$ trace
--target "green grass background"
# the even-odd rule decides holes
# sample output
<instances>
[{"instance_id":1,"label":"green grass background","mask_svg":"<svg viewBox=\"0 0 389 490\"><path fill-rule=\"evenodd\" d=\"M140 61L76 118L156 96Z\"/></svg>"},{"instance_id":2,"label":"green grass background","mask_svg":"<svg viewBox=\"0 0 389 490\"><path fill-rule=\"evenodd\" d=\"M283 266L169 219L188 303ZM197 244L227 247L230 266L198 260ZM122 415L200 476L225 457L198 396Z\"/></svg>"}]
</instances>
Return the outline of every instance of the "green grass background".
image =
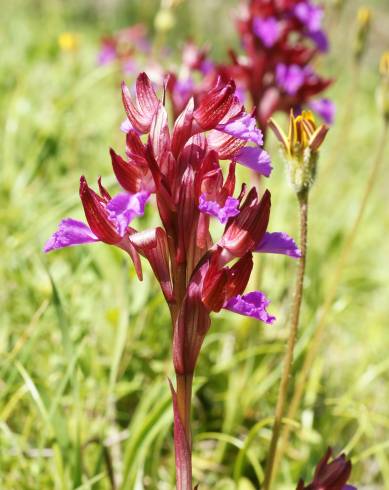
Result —
<instances>
[{"instance_id":1,"label":"green grass background","mask_svg":"<svg viewBox=\"0 0 389 490\"><path fill-rule=\"evenodd\" d=\"M70 249L44 256L42 246L63 216L83 217L77 191L81 173L93 183L100 174L113 189L108 147L123 151L123 138L118 128L123 116L119 90L120 72L116 67L96 67L96 55L101 35L141 20L154 32L153 19L160 5L158 1L1 0L0 61L0 258L0 488L6 490L110 490L110 474L116 475L120 489L171 489L174 485L171 403L166 377L172 375L170 356L170 327L166 307L147 267L143 284L138 282L125 256L113 247L98 245ZM338 451L346 449L354 462L352 481L364 490L389 489L388 239L389 219L388 214L389 156L386 149L384 162L341 282L319 353L311 370L300 415L276 485L279 490L293 489L300 475L308 479L328 444ZM280 256L261 258L262 288L272 300L271 310L279 320L271 327L226 313L216 315L198 364L194 405L194 476L201 489L257 489L270 437L270 420L275 406L295 262ZM379 55L389 47L389 8L386 1L365 2L374 10L372 31L352 104L347 102L353 82L351 59L355 11L360 2L347 2L342 13L334 16L331 2L327 2L332 52L317 68L337 79L329 93L338 106L338 118L323 148L311 203L308 269L295 369L301 364L332 277L341 246L355 216L375 153L382 120L375 105ZM230 10L237 2L216 0L186 0L175 9L176 25L166 36L176 58L186 36L212 44L214 56L222 60L227 45L238 45ZM297 208L273 137L268 141L275 169L268 183L274 197L270 229L287 231L297 237ZM57 36L67 30L80 35L80 50L66 54L58 48ZM145 221L156 222L155 210L149 207Z\"/></svg>"}]
</instances>

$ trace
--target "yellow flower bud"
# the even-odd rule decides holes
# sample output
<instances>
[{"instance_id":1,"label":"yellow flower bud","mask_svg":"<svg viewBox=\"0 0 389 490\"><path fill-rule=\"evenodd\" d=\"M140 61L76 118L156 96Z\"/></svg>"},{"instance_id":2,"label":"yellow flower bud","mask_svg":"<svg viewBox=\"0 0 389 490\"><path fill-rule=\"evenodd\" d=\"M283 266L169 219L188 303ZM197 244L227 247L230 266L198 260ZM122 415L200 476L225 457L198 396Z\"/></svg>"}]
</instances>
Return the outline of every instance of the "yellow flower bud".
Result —
<instances>
[{"instance_id":1,"label":"yellow flower bud","mask_svg":"<svg viewBox=\"0 0 389 490\"><path fill-rule=\"evenodd\" d=\"M360 62L361 59L367 48L367 43L370 30L372 17L372 13L370 9L366 7L360 7L357 13L357 29L354 44L354 57L356 62Z\"/></svg>"},{"instance_id":2,"label":"yellow flower bud","mask_svg":"<svg viewBox=\"0 0 389 490\"><path fill-rule=\"evenodd\" d=\"M370 9L366 7L360 7L357 13L357 19L358 25L362 28L366 28L366 26L370 25L372 14Z\"/></svg>"},{"instance_id":3,"label":"yellow flower bud","mask_svg":"<svg viewBox=\"0 0 389 490\"><path fill-rule=\"evenodd\" d=\"M269 122L269 126L273 131L280 143L287 165L290 181L293 188L298 193L309 189L313 183L315 176L318 157L318 151L325 138L329 128L325 124L317 126L312 112L306 111L296 117L291 110L289 120L288 137L284 132L272 118Z\"/></svg>"},{"instance_id":4,"label":"yellow flower bud","mask_svg":"<svg viewBox=\"0 0 389 490\"><path fill-rule=\"evenodd\" d=\"M175 18L173 13L171 9L165 8L161 9L161 11L160 9L155 18L154 24L157 31L166 32L170 30L174 27L175 23Z\"/></svg>"}]
</instances>

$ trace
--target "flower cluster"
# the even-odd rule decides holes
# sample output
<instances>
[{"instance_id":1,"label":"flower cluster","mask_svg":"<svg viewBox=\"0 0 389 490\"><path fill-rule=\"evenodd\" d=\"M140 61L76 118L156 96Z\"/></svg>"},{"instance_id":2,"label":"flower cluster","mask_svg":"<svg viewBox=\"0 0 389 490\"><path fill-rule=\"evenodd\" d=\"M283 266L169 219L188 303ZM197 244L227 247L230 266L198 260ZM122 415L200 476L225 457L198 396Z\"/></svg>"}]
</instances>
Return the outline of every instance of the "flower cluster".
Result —
<instances>
[{"instance_id":1,"label":"flower cluster","mask_svg":"<svg viewBox=\"0 0 389 490\"><path fill-rule=\"evenodd\" d=\"M329 448L324 456L317 466L315 472L313 481L305 487L304 481L300 480L296 490L357 490L356 487L346 484L350 476L352 467L351 462L347 460L344 454L341 455L329 463L333 451Z\"/></svg>"},{"instance_id":2,"label":"flower cluster","mask_svg":"<svg viewBox=\"0 0 389 490\"><path fill-rule=\"evenodd\" d=\"M314 72L312 65L314 58L321 52L325 52L328 48L327 38L321 26L323 14L322 8L307 0L250 0L249 6L243 12L238 22L238 27L246 57L242 60L235 55L235 69L241 72L240 78L244 81L246 90L250 93L254 105L258 112L257 116L260 124L264 125L274 112L279 110L289 112L290 108L299 108L308 105L330 123L333 117L333 106L327 99L311 100L329 86L330 80L324 79Z\"/></svg>"},{"instance_id":3,"label":"flower cluster","mask_svg":"<svg viewBox=\"0 0 389 490\"><path fill-rule=\"evenodd\" d=\"M206 52L191 46L191 50L201 62L194 65L194 70L200 70L204 76L202 82L196 86L194 78L187 69L188 65L183 63L185 75L175 77L171 87L173 106L179 101L186 102L193 93L200 98L202 93L206 93L219 77L225 82L232 78L236 81L240 98L243 103L248 95L251 100L257 121L263 131L267 121L275 111L289 112L291 108L298 112L305 107L309 107L320 115L326 123L331 124L334 117L334 107L331 101L325 98L314 98L330 86L331 80L323 78L316 73L312 67L315 58L328 49L328 40L322 28L323 9L309 0L250 0L248 5L243 5L237 25L242 47L244 51L243 56L230 50L230 63L222 64L212 63L206 56Z\"/></svg>"},{"instance_id":4,"label":"flower cluster","mask_svg":"<svg viewBox=\"0 0 389 490\"><path fill-rule=\"evenodd\" d=\"M121 30L113 35L102 38L101 43L100 50L98 54L98 64L103 65L115 62L119 62L124 73L129 74L136 73L138 59L141 54L148 56L151 51L151 45L148 39L146 28L143 24L137 24Z\"/></svg>"},{"instance_id":5,"label":"flower cluster","mask_svg":"<svg viewBox=\"0 0 389 490\"><path fill-rule=\"evenodd\" d=\"M173 389L175 413L176 453L178 478L187 478L187 486L177 488L191 488L190 461L186 458L190 452L190 432L187 421L187 409L183 408L189 391L180 391L179 379L191 379L203 341L211 323L210 314L224 309L271 324L276 319L266 311L269 301L262 291L245 292L253 266L253 254L260 253L284 254L298 259L300 252L292 238L284 233L267 231L271 204L270 191L259 194L255 187L249 189L245 184L235 196L235 169L237 164L246 165L262 176L269 176L271 169L269 156L262 148L262 135L251 115L247 114L236 95L234 82L218 83L196 106L192 98L178 117L172 130L168 127L168 117L164 104L157 96L147 75L143 73L137 78L135 100L126 85L122 85L122 98L128 121L126 128L126 158L110 149L113 171L123 191L112 198L99 179L99 193L92 190L83 176L80 182L80 196L88 224L69 218L62 221L58 229L46 244L45 251L100 241L120 248L130 255L140 280L142 276L140 255L148 260L168 305L173 325L173 359L178 385L177 395ZM139 231L130 226L134 218L143 215L146 202L155 198L162 226ZM214 240L211 235L210 224L212 217L225 226L221 236ZM230 161L224 177L220 160Z\"/></svg>"},{"instance_id":6,"label":"flower cluster","mask_svg":"<svg viewBox=\"0 0 389 490\"><path fill-rule=\"evenodd\" d=\"M182 111L192 96L197 100L204 94L205 94L210 87L208 78L210 77L213 82L215 65L209 56L209 49L206 47L200 48L191 40L185 43L182 49L182 56L180 68L175 71L171 69L167 72L167 90L171 104L174 120Z\"/></svg>"},{"instance_id":7,"label":"flower cluster","mask_svg":"<svg viewBox=\"0 0 389 490\"><path fill-rule=\"evenodd\" d=\"M170 132L165 107L158 98L147 75L143 73L137 78L135 102L126 85L122 87L123 102L128 118L126 133L126 159L110 149L113 171L123 191L112 198L99 179L99 193L92 190L83 176L80 181L80 196L88 224L69 218L63 220L44 248L46 252L65 247L101 241L121 248L131 256L139 277L142 277L139 254L148 259L169 305L176 325L175 334L176 367L180 370L193 370L202 339L209 325L209 313L224 308L271 323L275 319L266 312L268 301L262 292L254 292L242 296L251 272L253 253L279 253L299 258L299 251L294 241L283 232L267 233L270 208L270 194L267 190L260 198L256 189L243 186L238 196L234 198L235 184L235 166L240 163L267 177L271 171L270 158L262 148L262 136L252 116L246 113L235 94L235 83L217 84L197 108L191 99ZM143 215L146 203L154 193L163 226L138 232L129 225L134 218ZM209 229L211 216L226 226L221 237L213 243ZM230 160L227 175L224 179L220 160ZM182 352L183 348L192 350L190 363ZM190 325L194 310L197 310L195 325ZM194 332L188 333L193 328L199 337L194 346ZM183 337L190 337L190 342L182 345ZM179 336L180 329L185 329L185 335ZM235 260L231 268L226 265Z\"/></svg>"}]
</instances>

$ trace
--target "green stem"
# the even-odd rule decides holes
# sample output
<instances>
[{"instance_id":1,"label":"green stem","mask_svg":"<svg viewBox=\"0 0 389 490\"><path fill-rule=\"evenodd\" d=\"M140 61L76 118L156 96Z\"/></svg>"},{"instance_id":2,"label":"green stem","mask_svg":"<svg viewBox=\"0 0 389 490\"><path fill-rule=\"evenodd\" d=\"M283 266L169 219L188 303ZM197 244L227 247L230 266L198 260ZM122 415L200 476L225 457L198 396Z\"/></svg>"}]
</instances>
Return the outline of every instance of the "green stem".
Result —
<instances>
[{"instance_id":1,"label":"green stem","mask_svg":"<svg viewBox=\"0 0 389 490\"><path fill-rule=\"evenodd\" d=\"M300 212L300 237L301 257L299 261L296 278L294 294L290 320L290 331L287 346L277 402L273 427L263 486L264 490L269 490L272 484L274 463L281 426L285 410L288 388L291 376L294 350L296 344L300 312L303 294L303 287L306 261L307 241L308 213L308 191L306 190L299 193L298 197Z\"/></svg>"},{"instance_id":2,"label":"green stem","mask_svg":"<svg viewBox=\"0 0 389 490\"><path fill-rule=\"evenodd\" d=\"M295 418L299 408L304 392L304 388L321 343L323 333L325 329L327 317L330 311L335 298L340 279L348 258L364 215L367 204L377 178L379 169L383 159L388 129L388 120L384 124L381 136L378 144L376 156L369 175L359 209L356 217L348 236L343 245L341 253L333 276L333 280L323 305L319 319L302 367L296 383L295 390L288 411L287 417L291 419ZM287 448L291 427L287 426L283 430L281 442L274 467L276 472L279 463Z\"/></svg>"}]
</instances>

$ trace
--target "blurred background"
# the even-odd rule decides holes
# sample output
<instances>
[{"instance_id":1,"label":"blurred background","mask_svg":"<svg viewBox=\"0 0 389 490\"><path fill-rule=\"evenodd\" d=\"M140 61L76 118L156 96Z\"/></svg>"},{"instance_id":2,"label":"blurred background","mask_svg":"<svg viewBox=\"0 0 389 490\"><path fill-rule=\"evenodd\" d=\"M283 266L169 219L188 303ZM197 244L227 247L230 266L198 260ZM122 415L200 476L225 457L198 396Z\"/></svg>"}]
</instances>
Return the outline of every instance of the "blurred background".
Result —
<instances>
[{"instance_id":1,"label":"blurred background","mask_svg":"<svg viewBox=\"0 0 389 490\"><path fill-rule=\"evenodd\" d=\"M119 0L1 0L0 43L0 159L0 285L0 488L5 490L172 489L174 485L171 400L166 378L171 375L169 318L162 297L147 267L143 283L139 283L129 262L119 250L101 245L73 248L45 256L41 248L63 216L82 217L78 194L79 175L85 174L92 183L101 174L109 188L113 186L108 148L123 152L124 142L119 127L124 117L120 96L120 80L133 81L116 63L100 66L96 63L102 37L141 21L157 45L166 45L160 62L179 63L181 46L189 36L201 45L207 43L215 60L226 59L226 48L240 46L233 22L237 0L184 0L172 3L168 18L161 16L160 0ZM310 371L301 408L294 425L290 447L282 462L276 489L294 489L300 476L308 479L328 444L337 452L346 450L354 462L352 481L361 490L389 489L388 240L388 213L389 157L387 148L377 184L369 197L368 208L347 261L319 350ZM257 489L270 438L269 420L275 407L295 263L278 255L261 262L262 288L272 300L271 311L278 319L273 327L225 313L216 315L198 365L194 406L194 477L202 489ZM322 150L317 181L312 192L309 236L310 246L300 336L296 353L296 370L308 351L318 315L331 283L339 253L357 212L375 154L382 123L375 101L380 54L389 48L389 6L386 0L364 2L373 14L367 49L357 75L352 60L356 12L362 1L324 2L332 52L321 60L320 71L336 79L328 93L337 105L337 119ZM275 170L268 184L273 195L271 230L283 230L297 238L297 208L275 140L271 136L267 142ZM157 221L150 205L145 220ZM284 115L275 115L284 124Z\"/></svg>"}]
</instances>

